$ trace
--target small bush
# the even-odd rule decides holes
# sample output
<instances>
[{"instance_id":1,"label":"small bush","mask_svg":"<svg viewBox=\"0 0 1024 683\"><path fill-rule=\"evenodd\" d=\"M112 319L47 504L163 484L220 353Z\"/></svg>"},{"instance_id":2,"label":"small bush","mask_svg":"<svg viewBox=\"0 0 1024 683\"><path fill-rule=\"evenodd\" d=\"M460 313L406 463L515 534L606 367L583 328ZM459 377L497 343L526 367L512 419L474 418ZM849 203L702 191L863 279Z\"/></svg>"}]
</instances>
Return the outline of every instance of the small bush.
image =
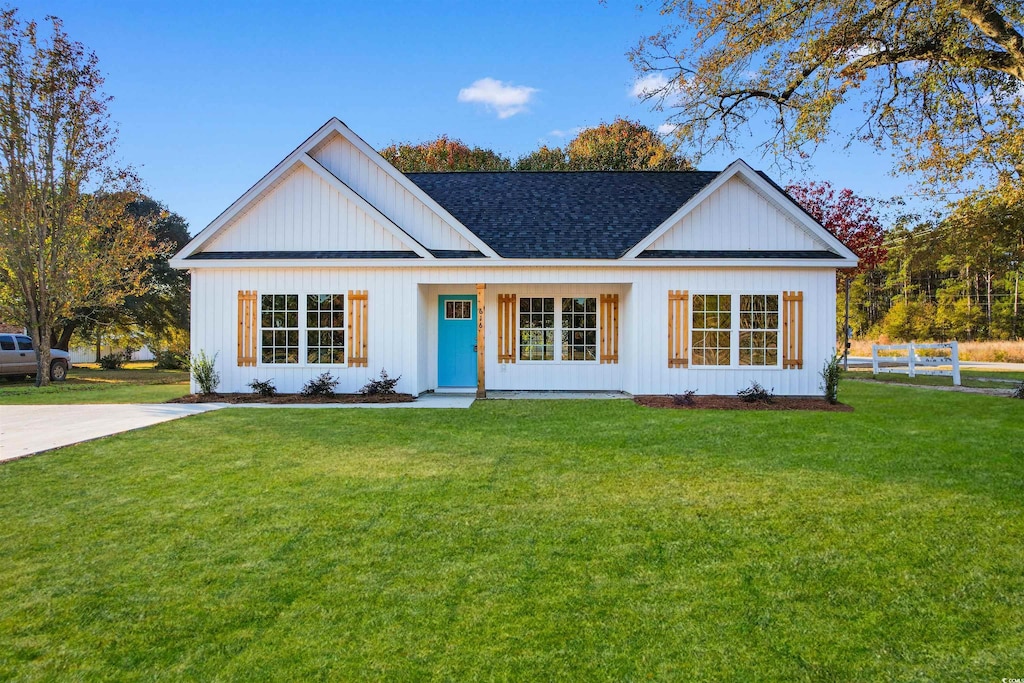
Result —
<instances>
[{"instance_id":1,"label":"small bush","mask_svg":"<svg viewBox=\"0 0 1024 683\"><path fill-rule=\"evenodd\" d=\"M121 370L130 357L130 354L125 352L116 352L101 357L99 361L100 367L105 370Z\"/></svg>"},{"instance_id":2,"label":"small bush","mask_svg":"<svg viewBox=\"0 0 1024 683\"><path fill-rule=\"evenodd\" d=\"M216 352L212 358L207 356L203 349L199 353L191 357L189 365L192 376L198 386L202 394L210 394L215 392L220 380L220 376L215 367L215 363L218 355Z\"/></svg>"},{"instance_id":3,"label":"small bush","mask_svg":"<svg viewBox=\"0 0 1024 683\"><path fill-rule=\"evenodd\" d=\"M1018 399L1024 399L1024 380L1015 387L1011 394L1012 397Z\"/></svg>"},{"instance_id":4,"label":"small bush","mask_svg":"<svg viewBox=\"0 0 1024 683\"><path fill-rule=\"evenodd\" d=\"M155 354L157 369L184 369L187 365L187 359L169 350L160 351Z\"/></svg>"},{"instance_id":5,"label":"small bush","mask_svg":"<svg viewBox=\"0 0 1024 683\"><path fill-rule=\"evenodd\" d=\"M822 369L821 374L823 382L821 386L824 392L825 399L831 404L836 404L838 401L838 389L840 374L840 355L835 353L832 358L826 361Z\"/></svg>"},{"instance_id":6,"label":"small bush","mask_svg":"<svg viewBox=\"0 0 1024 683\"><path fill-rule=\"evenodd\" d=\"M255 394L267 398L275 396L277 393L277 389L273 384L273 380L262 381L255 379L248 384Z\"/></svg>"},{"instance_id":7,"label":"small bush","mask_svg":"<svg viewBox=\"0 0 1024 683\"><path fill-rule=\"evenodd\" d=\"M691 406L695 405L695 397L696 391L694 390L687 390L680 394L671 395L674 405Z\"/></svg>"},{"instance_id":8,"label":"small bush","mask_svg":"<svg viewBox=\"0 0 1024 683\"><path fill-rule=\"evenodd\" d=\"M335 389L339 382L339 380L333 378L330 373L324 373L304 384L300 394L307 396L335 396Z\"/></svg>"},{"instance_id":9,"label":"small bush","mask_svg":"<svg viewBox=\"0 0 1024 683\"><path fill-rule=\"evenodd\" d=\"M738 397L743 401L748 403L761 402L769 404L773 403L774 395L771 390L767 390L755 381L751 383L751 386L746 389L741 390L737 392Z\"/></svg>"},{"instance_id":10,"label":"small bush","mask_svg":"<svg viewBox=\"0 0 1024 683\"><path fill-rule=\"evenodd\" d=\"M370 379L366 385L360 389L360 393L366 395L393 395L397 393L395 388L401 376L394 378L389 377L384 369L382 369L378 378Z\"/></svg>"}]
</instances>

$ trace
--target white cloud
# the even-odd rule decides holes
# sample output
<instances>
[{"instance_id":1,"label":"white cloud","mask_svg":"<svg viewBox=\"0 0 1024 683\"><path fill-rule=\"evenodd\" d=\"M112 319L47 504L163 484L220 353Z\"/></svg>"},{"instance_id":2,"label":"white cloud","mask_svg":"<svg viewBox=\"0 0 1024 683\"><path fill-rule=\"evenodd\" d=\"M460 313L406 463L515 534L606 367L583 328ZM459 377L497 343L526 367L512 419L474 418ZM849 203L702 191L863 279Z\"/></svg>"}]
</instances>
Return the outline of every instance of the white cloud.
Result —
<instances>
[{"instance_id":1,"label":"white cloud","mask_svg":"<svg viewBox=\"0 0 1024 683\"><path fill-rule=\"evenodd\" d=\"M673 134L678 128L677 124L664 123L658 126L657 131L661 136L667 136Z\"/></svg>"},{"instance_id":2,"label":"white cloud","mask_svg":"<svg viewBox=\"0 0 1024 683\"><path fill-rule=\"evenodd\" d=\"M556 129L549 132L547 137L564 138L577 135L584 129L581 127L576 127L566 130Z\"/></svg>"},{"instance_id":3,"label":"white cloud","mask_svg":"<svg viewBox=\"0 0 1024 683\"><path fill-rule=\"evenodd\" d=\"M664 74L656 72L644 75L635 81L630 90L630 95L634 97L641 98L654 94L663 89L669 84L669 80Z\"/></svg>"},{"instance_id":4,"label":"white cloud","mask_svg":"<svg viewBox=\"0 0 1024 683\"><path fill-rule=\"evenodd\" d=\"M458 102L483 104L487 108L496 112L500 119L505 119L525 111L538 89L525 86L517 86L488 77L476 81L466 88L460 90L458 96Z\"/></svg>"}]
</instances>

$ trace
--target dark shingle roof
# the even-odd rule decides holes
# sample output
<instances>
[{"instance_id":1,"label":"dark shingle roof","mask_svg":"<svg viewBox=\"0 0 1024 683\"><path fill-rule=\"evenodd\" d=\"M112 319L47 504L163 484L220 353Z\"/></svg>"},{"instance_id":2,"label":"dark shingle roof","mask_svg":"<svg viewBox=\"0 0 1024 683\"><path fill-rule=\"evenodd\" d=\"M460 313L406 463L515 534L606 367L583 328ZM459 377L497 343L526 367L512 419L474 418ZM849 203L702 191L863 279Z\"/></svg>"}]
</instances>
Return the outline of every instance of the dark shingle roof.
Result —
<instances>
[{"instance_id":1,"label":"dark shingle roof","mask_svg":"<svg viewBox=\"0 0 1024 683\"><path fill-rule=\"evenodd\" d=\"M652 250L648 249L639 254L638 258L658 258L691 259L711 258L718 259L769 258L792 259L825 259L842 258L837 254L828 250Z\"/></svg>"},{"instance_id":2,"label":"dark shingle roof","mask_svg":"<svg viewBox=\"0 0 1024 683\"><path fill-rule=\"evenodd\" d=\"M505 258L618 258L656 228L720 173L716 172L597 172L462 172L405 174L411 180L498 253Z\"/></svg>"},{"instance_id":3,"label":"dark shingle roof","mask_svg":"<svg viewBox=\"0 0 1024 683\"><path fill-rule=\"evenodd\" d=\"M482 258L483 254L476 250L445 250L431 249L430 252L433 256L440 259L461 258Z\"/></svg>"}]
</instances>

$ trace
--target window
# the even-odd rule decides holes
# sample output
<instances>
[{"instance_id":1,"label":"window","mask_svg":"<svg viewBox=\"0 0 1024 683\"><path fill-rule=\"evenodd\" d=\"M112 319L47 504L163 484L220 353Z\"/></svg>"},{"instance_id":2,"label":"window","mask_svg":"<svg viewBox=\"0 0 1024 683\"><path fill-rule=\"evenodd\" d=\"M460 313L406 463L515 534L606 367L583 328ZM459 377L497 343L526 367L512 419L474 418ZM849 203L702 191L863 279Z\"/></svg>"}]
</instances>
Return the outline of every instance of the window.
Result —
<instances>
[{"instance_id":1,"label":"window","mask_svg":"<svg viewBox=\"0 0 1024 683\"><path fill-rule=\"evenodd\" d=\"M262 346L261 359L263 363L299 363L299 328L298 295L275 295L261 295L261 332Z\"/></svg>"},{"instance_id":2,"label":"window","mask_svg":"<svg viewBox=\"0 0 1024 683\"><path fill-rule=\"evenodd\" d=\"M472 320L472 302L469 300L449 300L445 302L445 320Z\"/></svg>"},{"instance_id":3,"label":"window","mask_svg":"<svg viewBox=\"0 0 1024 683\"><path fill-rule=\"evenodd\" d=\"M306 295L307 363L326 364L341 364L345 362L345 303L343 294Z\"/></svg>"},{"instance_id":4,"label":"window","mask_svg":"<svg viewBox=\"0 0 1024 683\"><path fill-rule=\"evenodd\" d=\"M2 336L0 339L0 350L12 351L15 350L15 344L13 338L9 336Z\"/></svg>"},{"instance_id":5,"label":"window","mask_svg":"<svg viewBox=\"0 0 1024 683\"><path fill-rule=\"evenodd\" d=\"M33 351L32 340L27 337L20 337L15 337L19 350L29 351Z\"/></svg>"},{"instance_id":6,"label":"window","mask_svg":"<svg viewBox=\"0 0 1024 683\"><path fill-rule=\"evenodd\" d=\"M524 361L539 360L554 360L555 319L554 310L554 298L526 297L520 299L519 325L520 329L519 359Z\"/></svg>"},{"instance_id":7,"label":"window","mask_svg":"<svg viewBox=\"0 0 1024 683\"><path fill-rule=\"evenodd\" d=\"M722 366L731 364L731 317L732 295L693 295L692 308L692 365Z\"/></svg>"},{"instance_id":8,"label":"window","mask_svg":"<svg viewBox=\"0 0 1024 683\"><path fill-rule=\"evenodd\" d=\"M563 298L561 322L562 360L569 361L592 361L597 360L597 299L593 297L578 297L576 298Z\"/></svg>"},{"instance_id":9,"label":"window","mask_svg":"<svg viewBox=\"0 0 1024 683\"><path fill-rule=\"evenodd\" d=\"M773 366L778 364L779 295L740 295L739 328L739 364L747 366Z\"/></svg>"}]
</instances>

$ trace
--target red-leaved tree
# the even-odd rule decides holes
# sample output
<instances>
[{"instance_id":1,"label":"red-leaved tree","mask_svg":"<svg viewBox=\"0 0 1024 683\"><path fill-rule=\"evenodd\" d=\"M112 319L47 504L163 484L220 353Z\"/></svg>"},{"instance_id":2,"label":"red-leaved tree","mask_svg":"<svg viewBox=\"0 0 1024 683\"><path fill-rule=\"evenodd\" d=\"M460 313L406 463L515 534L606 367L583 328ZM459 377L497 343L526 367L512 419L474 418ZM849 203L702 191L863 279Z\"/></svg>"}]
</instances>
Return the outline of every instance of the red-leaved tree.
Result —
<instances>
[{"instance_id":1,"label":"red-leaved tree","mask_svg":"<svg viewBox=\"0 0 1024 683\"><path fill-rule=\"evenodd\" d=\"M876 214L872 202L855 194L849 189L835 190L829 182L811 182L804 184L793 184L786 188L789 193L804 209L857 255L860 260L857 268L845 271L847 277L873 269L885 261L887 251L884 245L884 234L880 219Z\"/></svg>"}]
</instances>

